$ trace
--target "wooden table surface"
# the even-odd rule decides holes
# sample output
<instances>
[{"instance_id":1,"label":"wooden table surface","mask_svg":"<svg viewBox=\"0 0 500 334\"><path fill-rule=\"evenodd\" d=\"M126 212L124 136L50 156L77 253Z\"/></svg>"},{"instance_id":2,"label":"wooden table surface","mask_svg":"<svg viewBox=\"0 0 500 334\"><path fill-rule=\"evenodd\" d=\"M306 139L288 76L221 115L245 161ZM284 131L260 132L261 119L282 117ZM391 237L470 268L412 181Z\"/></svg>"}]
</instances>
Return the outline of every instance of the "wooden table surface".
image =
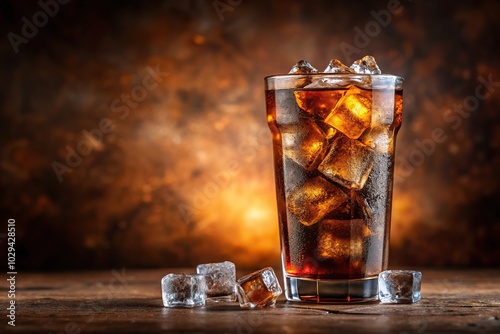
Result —
<instances>
[{"instance_id":1,"label":"wooden table surface","mask_svg":"<svg viewBox=\"0 0 500 334\"><path fill-rule=\"evenodd\" d=\"M179 269L151 270L130 270L121 268L102 272L40 273L19 273L16 277L16 327L6 325L9 319L5 317L5 306L8 302L6 289L2 289L2 333L8 332L29 333L200 333L367 333L500 333L500 270L423 270L422 301L411 305L360 304L342 305L315 305L291 303L281 298L275 308L252 310L240 309L238 304L215 305L192 309L168 309L161 306L160 279L167 273L184 271ZM3 278L2 288L7 284Z\"/></svg>"}]
</instances>

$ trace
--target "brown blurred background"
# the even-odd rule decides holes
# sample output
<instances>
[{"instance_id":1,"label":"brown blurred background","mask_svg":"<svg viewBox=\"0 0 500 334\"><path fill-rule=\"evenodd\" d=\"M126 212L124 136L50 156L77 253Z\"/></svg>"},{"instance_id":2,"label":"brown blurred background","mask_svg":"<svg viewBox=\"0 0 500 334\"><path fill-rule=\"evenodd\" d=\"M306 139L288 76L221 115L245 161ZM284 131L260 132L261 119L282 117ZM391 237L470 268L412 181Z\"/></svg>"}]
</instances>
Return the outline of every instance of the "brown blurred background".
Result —
<instances>
[{"instance_id":1,"label":"brown blurred background","mask_svg":"<svg viewBox=\"0 0 500 334\"><path fill-rule=\"evenodd\" d=\"M18 267L27 270L93 269L122 266L135 267L186 266L229 259L241 267L279 266L279 246L270 135L265 120L263 76L284 73L301 58L322 70L333 56L348 64L367 54L375 56L383 72L405 77L404 121L398 140L390 261L392 266L497 266L500 262L500 177L500 126L499 3L495 1L371 1L367 2L339 1L152 1L148 2L44 0L49 4L45 9L37 2L2 2L0 9L2 38L0 53L2 79L0 83L1 193L1 223L0 240L5 246L7 218L17 219L16 255ZM442 131L438 141L432 134Z\"/></svg>"}]
</instances>

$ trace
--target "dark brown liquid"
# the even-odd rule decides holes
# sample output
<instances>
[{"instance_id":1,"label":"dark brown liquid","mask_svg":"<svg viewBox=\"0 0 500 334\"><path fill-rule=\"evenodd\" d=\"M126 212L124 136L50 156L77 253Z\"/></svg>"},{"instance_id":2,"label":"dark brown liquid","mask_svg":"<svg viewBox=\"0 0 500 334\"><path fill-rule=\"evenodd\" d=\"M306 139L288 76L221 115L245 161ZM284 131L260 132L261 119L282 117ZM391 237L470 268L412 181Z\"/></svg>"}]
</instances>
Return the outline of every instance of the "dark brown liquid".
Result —
<instances>
[{"instance_id":1,"label":"dark brown liquid","mask_svg":"<svg viewBox=\"0 0 500 334\"><path fill-rule=\"evenodd\" d=\"M342 90L316 90L294 89L266 91L266 98L269 126L273 134L274 161L283 263L288 276L315 278L350 279L373 277L386 267L392 191L394 137L401 123L402 94L393 89L372 91L349 86ZM362 115L351 124L349 119L356 116ZM342 108L352 110L343 114ZM359 101L363 107L353 106ZM369 113L368 117L362 113Z\"/></svg>"}]
</instances>

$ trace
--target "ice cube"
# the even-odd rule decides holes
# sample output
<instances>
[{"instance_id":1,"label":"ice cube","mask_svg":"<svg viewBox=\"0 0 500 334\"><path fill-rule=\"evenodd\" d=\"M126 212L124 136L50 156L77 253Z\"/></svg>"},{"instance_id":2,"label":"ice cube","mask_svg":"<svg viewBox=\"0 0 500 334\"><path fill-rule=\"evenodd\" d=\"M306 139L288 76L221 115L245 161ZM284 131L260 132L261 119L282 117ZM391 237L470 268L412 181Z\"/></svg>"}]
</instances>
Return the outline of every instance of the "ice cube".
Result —
<instances>
[{"instance_id":1,"label":"ice cube","mask_svg":"<svg viewBox=\"0 0 500 334\"><path fill-rule=\"evenodd\" d=\"M391 198L392 184L392 174L393 166L392 159L389 153L381 154L379 153L374 155L373 162L373 167L363 189L356 193L355 197L359 206L363 209L363 211L375 227L383 228L385 225L388 204Z\"/></svg>"},{"instance_id":2,"label":"ice cube","mask_svg":"<svg viewBox=\"0 0 500 334\"><path fill-rule=\"evenodd\" d=\"M368 177L373 166L373 151L369 148L358 141L350 139L342 135L338 135L333 141L330 149L325 158L317 168L323 175L347 188L354 189L362 189Z\"/></svg>"},{"instance_id":3,"label":"ice cube","mask_svg":"<svg viewBox=\"0 0 500 334\"><path fill-rule=\"evenodd\" d=\"M235 264L226 260L225 262L201 264L196 267L197 274L205 276L207 285L207 302L233 301L237 300L234 294L234 287L236 280L236 273Z\"/></svg>"},{"instance_id":4,"label":"ice cube","mask_svg":"<svg viewBox=\"0 0 500 334\"><path fill-rule=\"evenodd\" d=\"M372 235L372 233L366 224L363 219L348 219L344 220L330 219L325 219L320 221L319 228L319 234L327 234L331 235L336 238L347 239L353 238L357 238L362 239Z\"/></svg>"},{"instance_id":5,"label":"ice cube","mask_svg":"<svg viewBox=\"0 0 500 334\"><path fill-rule=\"evenodd\" d=\"M247 308L264 307L274 306L277 299L281 294L282 290L272 267L268 267L252 273L239 279L237 282L235 290L241 307Z\"/></svg>"},{"instance_id":6,"label":"ice cube","mask_svg":"<svg viewBox=\"0 0 500 334\"><path fill-rule=\"evenodd\" d=\"M362 219L342 220L324 219L319 224L319 233L320 237L318 245L319 254L320 258L329 258L338 259L342 261L347 260L360 260L363 253L363 239L371 235L371 232Z\"/></svg>"},{"instance_id":7,"label":"ice cube","mask_svg":"<svg viewBox=\"0 0 500 334\"><path fill-rule=\"evenodd\" d=\"M322 232L319 237L318 248L318 255L320 259L333 259L338 261L339 263L344 262L348 265L349 260L351 256L354 258L362 256L362 240L360 239L350 240L349 237L345 238L342 238L330 233L326 233Z\"/></svg>"},{"instance_id":8,"label":"ice cube","mask_svg":"<svg viewBox=\"0 0 500 334\"><path fill-rule=\"evenodd\" d=\"M308 116L308 114L300 109L296 103L294 95L287 91L281 90L277 90L270 92L266 92L266 102L268 110L272 110L276 112L268 116L268 122L272 124L276 122L277 126L284 125L296 124L300 122L303 116Z\"/></svg>"},{"instance_id":9,"label":"ice cube","mask_svg":"<svg viewBox=\"0 0 500 334\"><path fill-rule=\"evenodd\" d=\"M283 173L284 179L285 193L289 193L291 190L299 185L304 183L307 178L307 171L291 159L285 157L283 160Z\"/></svg>"},{"instance_id":10,"label":"ice cube","mask_svg":"<svg viewBox=\"0 0 500 334\"><path fill-rule=\"evenodd\" d=\"M337 59L332 59L326 68L323 72L326 73L340 73L342 74L355 73L353 69L348 67L342 63L342 62Z\"/></svg>"},{"instance_id":11,"label":"ice cube","mask_svg":"<svg viewBox=\"0 0 500 334\"><path fill-rule=\"evenodd\" d=\"M301 87L296 86L296 88L303 88L308 90L319 89L338 89L339 86L345 86L345 78L338 76L331 76L327 77L309 77L309 82L305 85L299 86ZM365 81L360 79L356 80L356 78L352 78L352 82L359 82L363 83Z\"/></svg>"},{"instance_id":12,"label":"ice cube","mask_svg":"<svg viewBox=\"0 0 500 334\"><path fill-rule=\"evenodd\" d=\"M318 72L316 68L314 68L311 64L304 60L301 60L295 64L291 69L288 74L301 74L316 73Z\"/></svg>"},{"instance_id":13,"label":"ice cube","mask_svg":"<svg viewBox=\"0 0 500 334\"><path fill-rule=\"evenodd\" d=\"M327 260L331 261L336 270L339 274L361 276L364 271L364 263L363 254L365 253L364 244L364 240L371 235L371 232L362 219L342 220L324 219L318 223L319 229L319 234L317 255L319 259L323 261Z\"/></svg>"},{"instance_id":14,"label":"ice cube","mask_svg":"<svg viewBox=\"0 0 500 334\"><path fill-rule=\"evenodd\" d=\"M308 180L303 184L296 187L288 194L287 199L288 210L304 225L310 226L316 223L329 213L337 208L345 202L348 198L346 194L336 186L320 176L318 176Z\"/></svg>"},{"instance_id":15,"label":"ice cube","mask_svg":"<svg viewBox=\"0 0 500 334\"><path fill-rule=\"evenodd\" d=\"M376 152L381 153L391 153L393 150L393 130L390 130L388 127L382 126L368 128L359 138L359 141L372 149Z\"/></svg>"},{"instance_id":16,"label":"ice cube","mask_svg":"<svg viewBox=\"0 0 500 334\"><path fill-rule=\"evenodd\" d=\"M370 91L366 91L353 86L342 97L338 102L330 114L325 118L325 122L334 127L352 139L356 139L370 126L371 120L371 110L372 104Z\"/></svg>"},{"instance_id":17,"label":"ice cube","mask_svg":"<svg viewBox=\"0 0 500 334\"><path fill-rule=\"evenodd\" d=\"M322 121L317 121L316 123L325 134L325 138L327 139L331 139L332 138L336 135L338 130L326 123Z\"/></svg>"},{"instance_id":18,"label":"ice cube","mask_svg":"<svg viewBox=\"0 0 500 334\"><path fill-rule=\"evenodd\" d=\"M374 57L368 55L356 61L349 67L354 70L355 73L362 74L381 74L381 71L378 66L374 58Z\"/></svg>"},{"instance_id":19,"label":"ice cube","mask_svg":"<svg viewBox=\"0 0 500 334\"><path fill-rule=\"evenodd\" d=\"M382 303L415 303L421 299L421 281L422 275L420 271L402 270L387 270L380 273L378 277L379 294L379 298Z\"/></svg>"},{"instance_id":20,"label":"ice cube","mask_svg":"<svg viewBox=\"0 0 500 334\"><path fill-rule=\"evenodd\" d=\"M393 130L397 128L401 125L402 117L402 105L403 99L401 90L394 90L394 88L398 89L398 85L402 85L396 77L388 76L373 76L371 78L373 91L372 92L372 126L385 126Z\"/></svg>"},{"instance_id":21,"label":"ice cube","mask_svg":"<svg viewBox=\"0 0 500 334\"><path fill-rule=\"evenodd\" d=\"M302 119L301 123L295 125L281 126L280 128L282 139L283 151L285 156L291 159L307 170L314 170L323 158L327 148L327 143L326 136L316 124L314 121L307 119Z\"/></svg>"},{"instance_id":22,"label":"ice cube","mask_svg":"<svg viewBox=\"0 0 500 334\"><path fill-rule=\"evenodd\" d=\"M365 219L371 217L371 211L366 208L367 205L365 200L362 196L357 190L349 189L342 188L343 192L347 194L351 199L345 202L337 208L331 211L323 218L326 219L342 220L355 219ZM369 177L363 189L364 190L369 181ZM371 173L370 171L370 177L373 172L373 168Z\"/></svg>"},{"instance_id":23,"label":"ice cube","mask_svg":"<svg viewBox=\"0 0 500 334\"><path fill-rule=\"evenodd\" d=\"M363 260L363 243L361 239L356 239L352 240L346 239L340 239L328 234L320 235L318 243L318 259L321 261L329 261L330 265L335 268L336 275L343 276L348 276L352 278L358 277L362 277L364 270L365 263Z\"/></svg>"},{"instance_id":24,"label":"ice cube","mask_svg":"<svg viewBox=\"0 0 500 334\"><path fill-rule=\"evenodd\" d=\"M161 283L163 305L166 307L193 307L205 305L207 286L205 276L201 275L173 274L168 274L162 278Z\"/></svg>"},{"instance_id":25,"label":"ice cube","mask_svg":"<svg viewBox=\"0 0 500 334\"><path fill-rule=\"evenodd\" d=\"M353 207L351 203L351 201L345 201L345 202L335 209L329 212L324 218L325 219L340 219L340 220L353 218L351 216L353 212Z\"/></svg>"},{"instance_id":26,"label":"ice cube","mask_svg":"<svg viewBox=\"0 0 500 334\"><path fill-rule=\"evenodd\" d=\"M298 90L294 92L294 93L298 106L305 111L313 115L323 119L329 115L332 111L337 103L343 95L345 91L339 90Z\"/></svg>"},{"instance_id":27,"label":"ice cube","mask_svg":"<svg viewBox=\"0 0 500 334\"><path fill-rule=\"evenodd\" d=\"M402 122L402 114L403 100L402 93L400 93L395 95L395 107L393 124L392 124L391 128L395 129L400 127Z\"/></svg>"},{"instance_id":28,"label":"ice cube","mask_svg":"<svg viewBox=\"0 0 500 334\"><path fill-rule=\"evenodd\" d=\"M388 127L392 124L394 120L395 102L395 96L393 88L388 90L386 81L373 79L372 82L373 87L372 94L372 114L371 125L374 127L383 126Z\"/></svg>"}]
</instances>

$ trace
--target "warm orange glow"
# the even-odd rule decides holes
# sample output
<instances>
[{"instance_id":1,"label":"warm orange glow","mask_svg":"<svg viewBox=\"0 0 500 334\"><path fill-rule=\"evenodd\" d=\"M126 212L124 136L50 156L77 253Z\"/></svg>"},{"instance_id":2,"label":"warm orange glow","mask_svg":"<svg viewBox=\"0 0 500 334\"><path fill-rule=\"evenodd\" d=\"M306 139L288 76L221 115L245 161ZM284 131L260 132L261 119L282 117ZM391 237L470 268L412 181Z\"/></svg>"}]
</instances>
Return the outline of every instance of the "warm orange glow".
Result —
<instances>
[{"instance_id":1,"label":"warm orange glow","mask_svg":"<svg viewBox=\"0 0 500 334\"><path fill-rule=\"evenodd\" d=\"M243 178L233 180L229 186L213 199L211 205L199 212L200 223L197 228L199 232L211 235L218 241L218 247L228 247L228 249L237 249L240 251L230 253L233 260L241 266L254 266L256 259L278 260L279 255L278 221L274 190L266 191L273 180L256 180L250 181Z\"/></svg>"},{"instance_id":2,"label":"warm orange glow","mask_svg":"<svg viewBox=\"0 0 500 334\"><path fill-rule=\"evenodd\" d=\"M422 208L415 203L415 198L413 198L411 193L403 193L395 192L398 194L393 197L392 208L392 218L390 234L391 245L397 248L402 247L404 242L404 236L412 233L412 229L414 228L413 223L422 217Z\"/></svg>"}]
</instances>

